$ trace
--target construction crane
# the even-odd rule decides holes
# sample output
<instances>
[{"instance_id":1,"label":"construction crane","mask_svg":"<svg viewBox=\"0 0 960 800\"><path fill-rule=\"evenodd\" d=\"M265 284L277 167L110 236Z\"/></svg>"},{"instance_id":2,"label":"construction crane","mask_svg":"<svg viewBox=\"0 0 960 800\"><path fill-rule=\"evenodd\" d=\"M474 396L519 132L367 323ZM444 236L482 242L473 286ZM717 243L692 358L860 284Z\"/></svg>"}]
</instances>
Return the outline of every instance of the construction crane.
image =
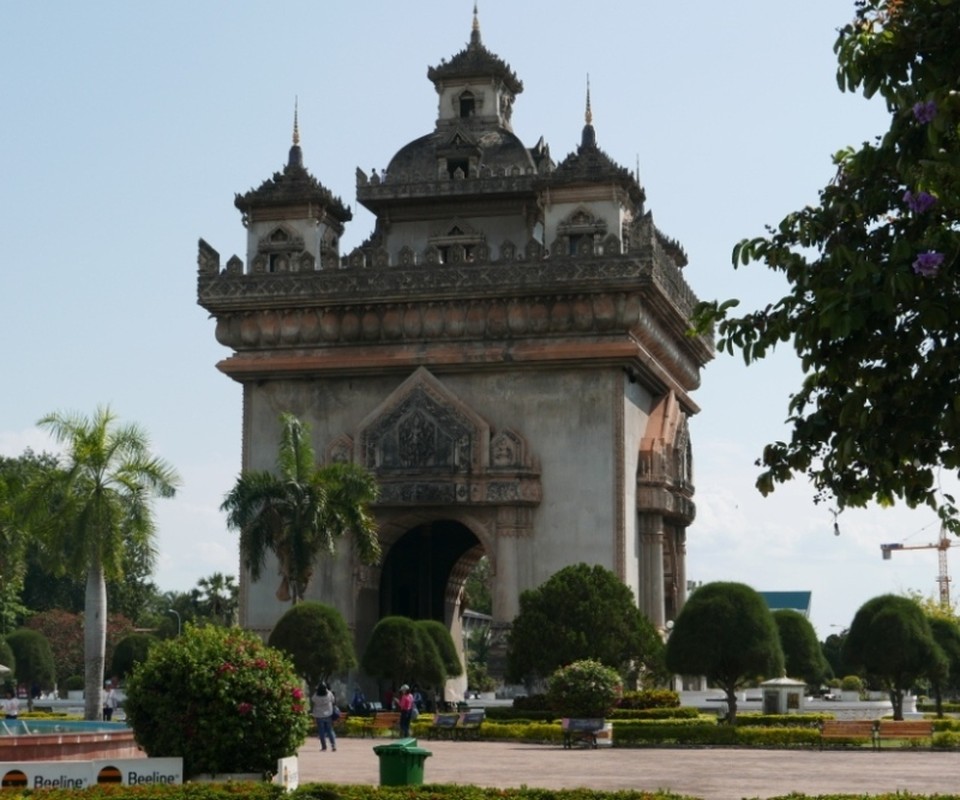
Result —
<instances>
[{"instance_id":1,"label":"construction crane","mask_svg":"<svg viewBox=\"0 0 960 800\"><path fill-rule=\"evenodd\" d=\"M881 544L882 556L884 560L889 560L893 551L927 549L934 549L938 550L939 569L937 581L939 586L939 596L941 607L950 608L950 595L949 586L950 580L948 572L947 551L951 545L951 541L947 535L946 525L941 525L939 540L934 543L915 545L906 545L901 543Z\"/></svg>"}]
</instances>

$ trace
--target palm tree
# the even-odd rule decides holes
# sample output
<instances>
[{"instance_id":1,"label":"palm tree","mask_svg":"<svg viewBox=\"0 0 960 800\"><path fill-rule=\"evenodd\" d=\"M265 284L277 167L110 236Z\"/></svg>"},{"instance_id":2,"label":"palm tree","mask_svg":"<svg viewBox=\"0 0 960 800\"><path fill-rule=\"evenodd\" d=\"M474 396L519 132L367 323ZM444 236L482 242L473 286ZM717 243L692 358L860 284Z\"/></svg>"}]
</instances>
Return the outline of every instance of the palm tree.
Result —
<instances>
[{"instance_id":1,"label":"palm tree","mask_svg":"<svg viewBox=\"0 0 960 800\"><path fill-rule=\"evenodd\" d=\"M28 521L41 543L43 556L52 572L86 574L84 621L85 719L99 719L102 709L107 613L106 578L120 579L124 552L128 547L142 547L152 560L154 526L152 497L173 497L179 478L171 466L150 453L146 432L136 424L118 425L114 414L106 407L99 407L92 418L55 412L38 421L67 450L55 467L45 470L28 489Z\"/></svg>"},{"instance_id":2,"label":"palm tree","mask_svg":"<svg viewBox=\"0 0 960 800\"><path fill-rule=\"evenodd\" d=\"M198 588L202 594L201 602L204 609L216 624L228 627L234 623L235 614L238 602L238 588L232 575L225 576L218 571L209 576L198 580Z\"/></svg>"},{"instance_id":3,"label":"palm tree","mask_svg":"<svg viewBox=\"0 0 960 800\"><path fill-rule=\"evenodd\" d=\"M286 413L280 416L281 431L276 474L264 471L247 472L240 475L234 487L226 496L221 509L227 513L227 526L240 532L241 559L255 581L259 579L268 553L272 552L279 563L281 582L277 592L278 599L295 604L304 598L318 555L334 553L336 540L352 532L355 550L362 564L376 564L381 554L379 539L368 505L377 499L378 489L374 476L364 468L350 463L337 463L317 468L313 449L309 440L309 427L292 414Z\"/></svg>"}]
</instances>

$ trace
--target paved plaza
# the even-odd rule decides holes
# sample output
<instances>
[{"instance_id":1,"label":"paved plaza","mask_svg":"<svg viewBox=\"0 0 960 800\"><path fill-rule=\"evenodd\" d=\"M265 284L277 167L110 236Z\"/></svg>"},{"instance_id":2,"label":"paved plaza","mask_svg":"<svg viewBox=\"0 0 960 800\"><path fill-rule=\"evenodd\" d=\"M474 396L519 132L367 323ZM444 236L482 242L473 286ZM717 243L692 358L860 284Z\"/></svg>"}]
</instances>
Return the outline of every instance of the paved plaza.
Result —
<instances>
[{"instance_id":1,"label":"paved plaza","mask_svg":"<svg viewBox=\"0 0 960 800\"><path fill-rule=\"evenodd\" d=\"M424 782L469 784L494 787L591 788L606 790L665 790L706 800L734 800L776 797L798 792L813 796L838 793L858 795L903 791L925 794L954 794L960 792L960 754L925 750L841 751L710 748L564 749L560 746L507 742L462 742L420 740L418 745L432 752L424 764ZM372 747L391 741L353 738L339 738L337 752L320 752L317 740L311 737L299 752L299 782L317 782L379 784L379 760Z\"/></svg>"}]
</instances>

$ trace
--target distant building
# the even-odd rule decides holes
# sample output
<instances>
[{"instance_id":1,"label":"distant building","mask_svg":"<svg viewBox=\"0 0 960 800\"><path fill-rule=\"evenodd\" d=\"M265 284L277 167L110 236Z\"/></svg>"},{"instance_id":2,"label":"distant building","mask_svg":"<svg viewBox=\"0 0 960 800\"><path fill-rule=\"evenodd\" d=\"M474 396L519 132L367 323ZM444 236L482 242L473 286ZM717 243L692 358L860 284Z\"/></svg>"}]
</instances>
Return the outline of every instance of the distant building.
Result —
<instances>
[{"instance_id":1,"label":"distant building","mask_svg":"<svg viewBox=\"0 0 960 800\"><path fill-rule=\"evenodd\" d=\"M809 620L812 592L808 591L762 591L758 592L767 604L771 612L783 609L795 610Z\"/></svg>"}]
</instances>

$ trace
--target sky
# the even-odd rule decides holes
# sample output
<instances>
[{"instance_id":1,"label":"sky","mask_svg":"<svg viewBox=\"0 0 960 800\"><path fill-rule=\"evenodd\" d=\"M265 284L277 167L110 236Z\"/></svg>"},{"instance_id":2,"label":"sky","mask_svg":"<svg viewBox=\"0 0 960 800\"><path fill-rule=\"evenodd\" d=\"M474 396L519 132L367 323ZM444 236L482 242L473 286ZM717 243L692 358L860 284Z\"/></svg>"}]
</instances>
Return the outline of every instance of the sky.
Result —
<instances>
[{"instance_id":1,"label":"sky","mask_svg":"<svg viewBox=\"0 0 960 800\"><path fill-rule=\"evenodd\" d=\"M241 388L215 368L230 353L214 341L214 324L196 303L196 241L202 237L226 259L245 252L245 231L232 200L283 168L290 145L295 101L306 167L355 211L340 244L346 254L372 232L372 216L355 203L355 169L383 169L398 148L433 129L438 106L426 69L462 50L469 38L473 0L352 0L233 0L97 1L0 2L0 240L5 253L0 273L0 456L53 449L35 422L53 410L89 414L102 404L149 431L154 452L174 464L183 481L177 497L156 504L159 558L154 580L162 590L186 591L212 572L238 574L237 535L227 530L218 506L240 470ZM598 143L614 160L640 174L657 227L683 245L690 259L684 276L701 299L740 298L746 310L782 296L786 286L759 265L732 269L733 244L815 200L834 172L830 155L885 131L883 103L838 91L833 42L853 13L853 0L738 0L734 3L594 0L587 6L571 0L479 0L483 44L511 65L525 85L514 106L514 130L529 147L543 135L556 162L576 148L583 125L587 75ZM811 619L821 639L848 626L860 604L882 592L936 594L937 552L920 549L881 560L881 543L930 544L940 536L934 512L900 507L843 512L836 537L830 507L814 505L811 488L798 480L764 498L753 488L763 444L786 437L787 400L802 378L794 352L786 348L748 369L739 358L721 354L705 368L694 398L703 410L692 420L697 516L687 535L687 573L691 581L734 580L761 590L812 590Z\"/></svg>"}]
</instances>

